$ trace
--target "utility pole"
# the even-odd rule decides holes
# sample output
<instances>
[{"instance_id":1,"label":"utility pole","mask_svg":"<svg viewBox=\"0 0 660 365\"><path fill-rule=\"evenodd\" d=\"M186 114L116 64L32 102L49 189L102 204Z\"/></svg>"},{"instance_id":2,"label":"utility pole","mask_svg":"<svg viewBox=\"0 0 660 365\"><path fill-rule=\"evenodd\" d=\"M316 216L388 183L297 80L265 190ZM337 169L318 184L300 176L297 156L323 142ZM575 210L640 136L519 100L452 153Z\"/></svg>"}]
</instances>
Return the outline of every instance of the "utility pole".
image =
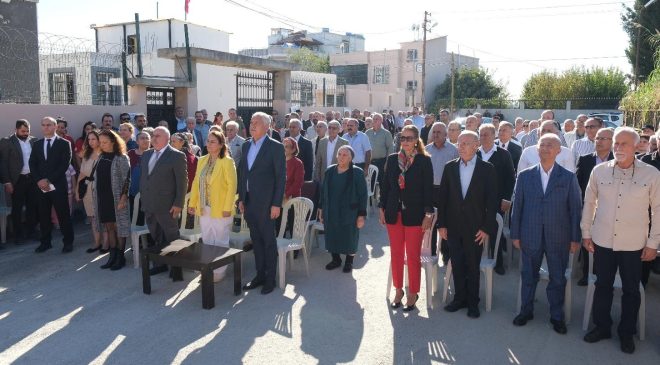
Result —
<instances>
[{"instance_id":1,"label":"utility pole","mask_svg":"<svg viewBox=\"0 0 660 365\"><path fill-rule=\"evenodd\" d=\"M454 62L454 54L452 51L451 62L451 83L450 104L450 110L452 117L455 111L454 106L454 83L455 79Z\"/></svg>"},{"instance_id":2,"label":"utility pole","mask_svg":"<svg viewBox=\"0 0 660 365\"><path fill-rule=\"evenodd\" d=\"M422 112L426 115L425 100L425 86L426 64L426 56L427 34L427 28L428 18L430 15L430 13L426 11L424 12L423 31L423 38L422 61L422 69L421 92L421 102ZM415 71L416 73L416 68Z\"/></svg>"}]
</instances>

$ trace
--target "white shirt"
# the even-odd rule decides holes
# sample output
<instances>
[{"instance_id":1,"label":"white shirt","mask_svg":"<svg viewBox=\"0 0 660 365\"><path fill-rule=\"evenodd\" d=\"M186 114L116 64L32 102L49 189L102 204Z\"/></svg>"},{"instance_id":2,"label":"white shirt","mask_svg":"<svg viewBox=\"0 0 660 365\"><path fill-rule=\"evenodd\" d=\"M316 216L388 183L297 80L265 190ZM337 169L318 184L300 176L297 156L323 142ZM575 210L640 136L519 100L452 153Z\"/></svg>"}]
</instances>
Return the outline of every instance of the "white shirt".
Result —
<instances>
[{"instance_id":1,"label":"white shirt","mask_svg":"<svg viewBox=\"0 0 660 365\"><path fill-rule=\"evenodd\" d=\"M523 170L540 163L540 157L538 153L538 149L537 145L533 145L524 149L521 155L518 166L517 173L520 174ZM571 172L575 172L575 159L573 154L571 150L561 145L561 150L560 154L556 158L556 163L563 167Z\"/></svg>"},{"instance_id":2,"label":"white shirt","mask_svg":"<svg viewBox=\"0 0 660 365\"><path fill-rule=\"evenodd\" d=\"M18 137L19 144L21 148L23 159L24 164L20 174L24 175L30 173L29 162L30 154L31 156L32 147L28 140L27 139L24 141L19 138Z\"/></svg>"},{"instance_id":3,"label":"white shirt","mask_svg":"<svg viewBox=\"0 0 660 365\"><path fill-rule=\"evenodd\" d=\"M58 137L59 136L55 135L49 138L45 137L44 138L44 155L46 160L48 160L48 141L50 140L51 149L55 141Z\"/></svg>"},{"instance_id":4,"label":"white shirt","mask_svg":"<svg viewBox=\"0 0 660 365\"><path fill-rule=\"evenodd\" d=\"M539 165L539 167L543 191L545 194L549 179L551 174L553 170L554 166L549 169L547 173L545 171L541 165Z\"/></svg>"},{"instance_id":5,"label":"white shirt","mask_svg":"<svg viewBox=\"0 0 660 365\"><path fill-rule=\"evenodd\" d=\"M335 148L339 138L338 135L335 139L331 141L329 137L328 138L326 156L326 164L325 168L326 168L332 164L332 162L334 155Z\"/></svg>"},{"instance_id":6,"label":"white shirt","mask_svg":"<svg viewBox=\"0 0 660 365\"><path fill-rule=\"evenodd\" d=\"M489 161L493 154L497 149L497 145L494 144L490 150L491 151L485 151L483 148L483 146L479 147L479 149L481 153L481 157L483 161Z\"/></svg>"},{"instance_id":7,"label":"white shirt","mask_svg":"<svg viewBox=\"0 0 660 365\"><path fill-rule=\"evenodd\" d=\"M462 159L459 162L459 170L461 186L463 198L465 198L468 191L471 180L475 169L477 156L475 155L471 160L464 163Z\"/></svg>"},{"instance_id":8,"label":"white shirt","mask_svg":"<svg viewBox=\"0 0 660 365\"><path fill-rule=\"evenodd\" d=\"M588 136L578 140L573 143L571 148L573 152L576 162L580 156L593 153L595 150L595 141L588 140Z\"/></svg>"},{"instance_id":9,"label":"white shirt","mask_svg":"<svg viewBox=\"0 0 660 365\"><path fill-rule=\"evenodd\" d=\"M519 142L522 138L522 137L526 135L526 132L522 131L518 133L515 137Z\"/></svg>"},{"instance_id":10,"label":"white shirt","mask_svg":"<svg viewBox=\"0 0 660 365\"><path fill-rule=\"evenodd\" d=\"M315 128L315 125L312 125L306 129L306 138L310 140L316 137L317 135Z\"/></svg>"},{"instance_id":11,"label":"white shirt","mask_svg":"<svg viewBox=\"0 0 660 365\"><path fill-rule=\"evenodd\" d=\"M166 146L159 150L154 149L154 153L152 153L151 157L148 164L149 169L148 173L150 174L155 166L157 162L157 161L162 155L162 154L167 146Z\"/></svg>"}]
</instances>

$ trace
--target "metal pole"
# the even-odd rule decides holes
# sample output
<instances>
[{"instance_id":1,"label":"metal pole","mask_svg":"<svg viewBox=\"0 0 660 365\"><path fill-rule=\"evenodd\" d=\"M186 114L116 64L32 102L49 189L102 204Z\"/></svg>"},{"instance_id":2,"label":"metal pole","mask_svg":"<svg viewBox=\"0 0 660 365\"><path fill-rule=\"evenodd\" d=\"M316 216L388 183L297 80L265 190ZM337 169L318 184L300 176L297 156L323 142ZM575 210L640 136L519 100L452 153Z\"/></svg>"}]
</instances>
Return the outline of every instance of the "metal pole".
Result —
<instances>
[{"instance_id":1,"label":"metal pole","mask_svg":"<svg viewBox=\"0 0 660 365\"><path fill-rule=\"evenodd\" d=\"M425 101L425 92L426 58L427 34L427 28L428 18L429 12L425 11L424 13L423 30L423 40L422 65L421 96L421 101L422 111L426 114Z\"/></svg>"},{"instance_id":2,"label":"metal pole","mask_svg":"<svg viewBox=\"0 0 660 365\"><path fill-rule=\"evenodd\" d=\"M192 83L192 68L190 51L189 38L188 28L188 24L184 24L185 41L186 51L187 65L188 77L188 81Z\"/></svg>"},{"instance_id":3,"label":"metal pole","mask_svg":"<svg viewBox=\"0 0 660 365\"><path fill-rule=\"evenodd\" d=\"M139 20L139 14L135 12L135 16L136 38L136 45L138 68L138 73L137 77L142 77L143 73L142 61L141 54L140 35Z\"/></svg>"}]
</instances>

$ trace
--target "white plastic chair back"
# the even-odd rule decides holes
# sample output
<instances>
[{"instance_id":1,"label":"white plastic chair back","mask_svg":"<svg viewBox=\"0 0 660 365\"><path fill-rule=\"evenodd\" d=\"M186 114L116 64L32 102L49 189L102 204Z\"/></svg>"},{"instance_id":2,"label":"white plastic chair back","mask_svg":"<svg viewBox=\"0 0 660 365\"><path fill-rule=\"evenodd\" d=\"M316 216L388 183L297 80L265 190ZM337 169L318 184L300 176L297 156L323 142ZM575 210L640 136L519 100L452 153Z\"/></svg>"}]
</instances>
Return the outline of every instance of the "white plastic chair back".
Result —
<instances>
[{"instance_id":1,"label":"white plastic chair back","mask_svg":"<svg viewBox=\"0 0 660 365\"><path fill-rule=\"evenodd\" d=\"M303 241L307 230L308 223L311 218L311 212L313 209L313 203L310 199L302 197L297 197L289 200L284 206L281 213L282 217L279 234L279 238L284 238L284 234L288 219L288 211L292 206L294 210L294 219L291 239L299 240Z\"/></svg>"},{"instance_id":2,"label":"white plastic chair back","mask_svg":"<svg viewBox=\"0 0 660 365\"><path fill-rule=\"evenodd\" d=\"M367 182L368 192L368 196L373 196L375 191L375 187L378 180L379 171L377 166L370 164L368 169Z\"/></svg>"}]
</instances>

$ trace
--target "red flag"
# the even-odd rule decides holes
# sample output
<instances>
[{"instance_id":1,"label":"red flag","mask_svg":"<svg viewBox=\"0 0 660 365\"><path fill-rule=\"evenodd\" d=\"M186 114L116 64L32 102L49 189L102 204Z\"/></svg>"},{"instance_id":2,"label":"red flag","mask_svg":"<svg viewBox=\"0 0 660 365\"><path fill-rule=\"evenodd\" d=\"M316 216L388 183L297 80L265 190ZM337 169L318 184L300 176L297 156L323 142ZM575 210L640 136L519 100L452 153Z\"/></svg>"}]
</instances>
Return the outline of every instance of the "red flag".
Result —
<instances>
[{"instance_id":1,"label":"red flag","mask_svg":"<svg viewBox=\"0 0 660 365\"><path fill-rule=\"evenodd\" d=\"M190 0L185 0L185 13L188 14L189 12L189 4Z\"/></svg>"}]
</instances>

